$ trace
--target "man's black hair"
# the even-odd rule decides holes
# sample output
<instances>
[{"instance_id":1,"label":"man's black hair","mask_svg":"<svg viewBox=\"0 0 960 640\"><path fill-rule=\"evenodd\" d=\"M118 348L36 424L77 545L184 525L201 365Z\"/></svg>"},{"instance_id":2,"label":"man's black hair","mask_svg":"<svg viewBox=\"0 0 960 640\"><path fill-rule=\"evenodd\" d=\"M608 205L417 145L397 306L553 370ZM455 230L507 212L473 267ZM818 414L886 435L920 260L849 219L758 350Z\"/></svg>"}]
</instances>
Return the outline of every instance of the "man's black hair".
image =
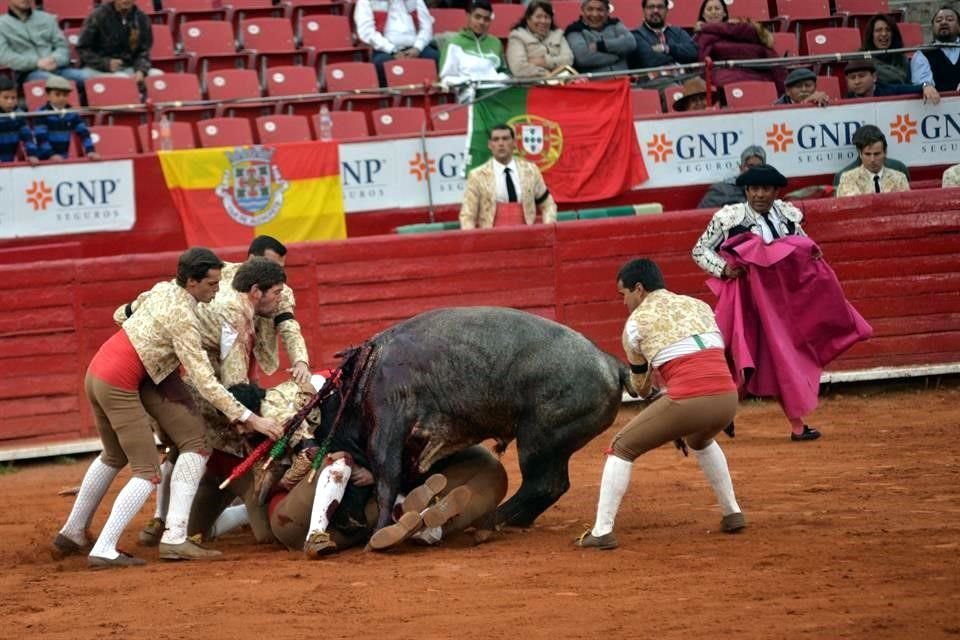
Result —
<instances>
[{"instance_id":1,"label":"man's black hair","mask_svg":"<svg viewBox=\"0 0 960 640\"><path fill-rule=\"evenodd\" d=\"M259 235L251 243L248 250L248 255L259 256L264 256L267 250L272 250L280 256L285 256L287 252L287 248L278 240L268 235Z\"/></svg>"},{"instance_id":2,"label":"man's black hair","mask_svg":"<svg viewBox=\"0 0 960 640\"><path fill-rule=\"evenodd\" d=\"M199 282L205 278L210 270L221 270L224 264L213 251L203 247L193 247L181 254L178 263L176 281L179 286L185 287L189 278Z\"/></svg>"},{"instance_id":3,"label":"man's black hair","mask_svg":"<svg viewBox=\"0 0 960 640\"><path fill-rule=\"evenodd\" d=\"M662 274L656 263L649 259L645 258L632 260L621 267L618 275L618 279L626 289L633 290L638 283L642 285L646 292L667 288Z\"/></svg>"}]
</instances>

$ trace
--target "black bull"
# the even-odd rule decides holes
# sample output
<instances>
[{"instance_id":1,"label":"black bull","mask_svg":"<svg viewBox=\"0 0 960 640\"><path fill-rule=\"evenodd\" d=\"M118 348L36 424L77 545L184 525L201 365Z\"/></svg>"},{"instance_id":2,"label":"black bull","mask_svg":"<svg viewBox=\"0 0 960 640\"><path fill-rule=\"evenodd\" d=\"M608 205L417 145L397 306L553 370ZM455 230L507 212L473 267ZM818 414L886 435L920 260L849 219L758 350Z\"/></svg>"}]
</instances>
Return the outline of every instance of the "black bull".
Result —
<instances>
[{"instance_id":1,"label":"black bull","mask_svg":"<svg viewBox=\"0 0 960 640\"><path fill-rule=\"evenodd\" d=\"M337 426L338 439L347 436L365 450L377 484L379 514L378 529L390 523L393 504L402 487L423 476L434 462L488 438L496 440L501 451L516 438L522 482L516 493L497 509L495 524L528 526L569 489L568 462L571 455L612 424L629 381L629 369L620 361L596 347L582 335L562 325L525 312L505 308L477 307L444 309L424 313L381 332L363 345L344 352L341 368L344 389L352 378L356 383ZM323 422L329 426L337 412L340 397L334 396L323 405Z\"/></svg>"}]
</instances>

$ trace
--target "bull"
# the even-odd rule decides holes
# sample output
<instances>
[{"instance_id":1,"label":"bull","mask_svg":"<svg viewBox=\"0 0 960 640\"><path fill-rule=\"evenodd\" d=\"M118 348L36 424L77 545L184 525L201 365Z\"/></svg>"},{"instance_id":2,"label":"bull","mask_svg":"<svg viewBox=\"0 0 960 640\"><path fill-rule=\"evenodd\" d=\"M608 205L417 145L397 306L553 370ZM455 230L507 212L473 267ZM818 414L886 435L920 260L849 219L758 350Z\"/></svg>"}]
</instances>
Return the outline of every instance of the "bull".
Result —
<instances>
[{"instance_id":1,"label":"bull","mask_svg":"<svg viewBox=\"0 0 960 640\"><path fill-rule=\"evenodd\" d=\"M351 436L365 452L376 481L379 515L376 530L390 524L392 508L401 487L410 485L440 459L490 438L496 441L500 454L516 439L522 482L518 490L493 513L493 525L528 526L569 489L568 461L571 455L604 430L615 420L624 389L632 393L627 366L603 351L578 332L552 321L513 309L490 307L435 309L399 323L341 354L340 379L354 382L352 394L327 398L322 408L323 422L338 431L338 439Z\"/></svg>"}]
</instances>

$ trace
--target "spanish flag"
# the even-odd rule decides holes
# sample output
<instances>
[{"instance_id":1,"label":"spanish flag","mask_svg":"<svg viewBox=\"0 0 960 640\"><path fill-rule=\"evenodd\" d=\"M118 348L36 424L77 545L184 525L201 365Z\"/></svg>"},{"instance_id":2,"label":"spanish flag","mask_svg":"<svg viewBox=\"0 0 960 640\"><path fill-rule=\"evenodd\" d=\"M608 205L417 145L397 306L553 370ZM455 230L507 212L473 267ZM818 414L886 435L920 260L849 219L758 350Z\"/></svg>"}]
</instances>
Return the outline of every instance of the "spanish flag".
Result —
<instances>
[{"instance_id":1,"label":"spanish flag","mask_svg":"<svg viewBox=\"0 0 960 640\"><path fill-rule=\"evenodd\" d=\"M257 235L266 234L285 242L337 239L347 237L337 144L333 142L304 142L261 146L163 151L158 153L166 183L180 215L188 244L215 247L244 245Z\"/></svg>"}]
</instances>

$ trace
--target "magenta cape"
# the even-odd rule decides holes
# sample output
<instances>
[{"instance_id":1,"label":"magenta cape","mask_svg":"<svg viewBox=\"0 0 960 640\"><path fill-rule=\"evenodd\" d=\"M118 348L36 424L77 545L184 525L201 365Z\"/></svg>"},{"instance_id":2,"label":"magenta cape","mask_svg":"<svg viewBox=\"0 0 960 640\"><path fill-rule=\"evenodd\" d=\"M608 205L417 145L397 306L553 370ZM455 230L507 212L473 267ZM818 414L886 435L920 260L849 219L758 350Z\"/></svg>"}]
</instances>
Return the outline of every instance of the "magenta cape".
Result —
<instances>
[{"instance_id":1,"label":"magenta cape","mask_svg":"<svg viewBox=\"0 0 960 640\"><path fill-rule=\"evenodd\" d=\"M733 266L745 266L747 275L733 280L709 279L707 284L719 299L715 312L727 349L738 387L753 395L778 397L788 418L803 418L816 408L821 370L857 342L872 336L872 328L846 299L836 275L823 259L813 258L821 252L810 238L790 235L767 245L751 232L729 238L719 252Z\"/></svg>"}]
</instances>

